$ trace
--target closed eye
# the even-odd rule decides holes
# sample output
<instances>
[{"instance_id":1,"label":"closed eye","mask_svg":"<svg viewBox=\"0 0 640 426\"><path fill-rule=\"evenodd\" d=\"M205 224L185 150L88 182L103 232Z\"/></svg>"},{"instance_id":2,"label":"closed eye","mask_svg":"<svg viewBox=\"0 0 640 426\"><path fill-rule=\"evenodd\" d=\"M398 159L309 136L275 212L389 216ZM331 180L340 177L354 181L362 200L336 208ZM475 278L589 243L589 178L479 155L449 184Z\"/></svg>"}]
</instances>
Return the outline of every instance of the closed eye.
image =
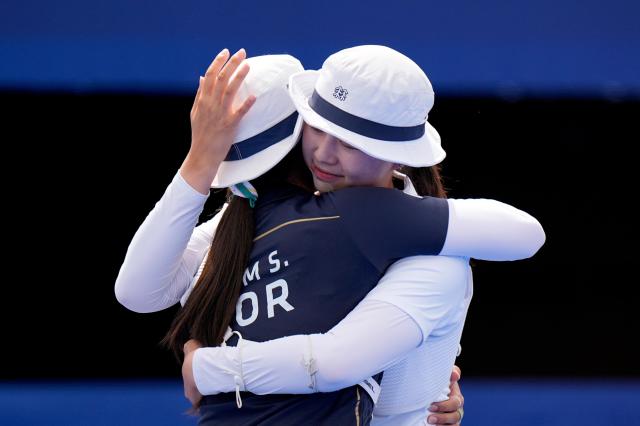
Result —
<instances>
[{"instance_id":1,"label":"closed eye","mask_svg":"<svg viewBox=\"0 0 640 426\"><path fill-rule=\"evenodd\" d=\"M315 133L324 133L323 131L315 127L311 126L307 124L308 127Z\"/></svg>"},{"instance_id":2,"label":"closed eye","mask_svg":"<svg viewBox=\"0 0 640 426\"><path fill-rule=\"evenodd\" d=\"M338 139L340 145L346 149L351 150L356 150L358 149L346 143L341 140Z\"/></svg>"}]
</instances>

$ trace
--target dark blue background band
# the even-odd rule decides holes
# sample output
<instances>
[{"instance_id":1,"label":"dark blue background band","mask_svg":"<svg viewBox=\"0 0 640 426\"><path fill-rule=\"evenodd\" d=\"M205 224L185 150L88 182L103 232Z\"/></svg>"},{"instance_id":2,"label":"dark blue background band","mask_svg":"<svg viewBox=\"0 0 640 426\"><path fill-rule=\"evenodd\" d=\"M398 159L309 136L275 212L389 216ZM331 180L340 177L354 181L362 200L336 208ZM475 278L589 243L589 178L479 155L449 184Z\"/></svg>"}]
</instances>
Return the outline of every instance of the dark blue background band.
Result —
<instances>
[{"instance_id":1,"label":"dark blue background band","mask_svg":"<svg viewBox=\"0 0 640 426\"><path fill-rule=\"evenodd\" d=\"M424 135L425 131L425 125L423 124L417 126L407 127L403 127L389 126L359 117L342 110L326 101L314 90L313 94L309 100L309 105L313 110L324 118L348 130L370 138L388 141L406 141L418 139Z\"/></svg>"},{"instance_id":2,"label":"dark blue background band","mask_svg":"<svg viewBox=\"0 0 640 426\"><path fill-rule=\"evenodd\" d=\"M297 121L298 113L295 112L277 124L266 130L250 138L237 143L233 144L224 161L235 161L247 158L281 141L287 137L292 135Z\"/></svg>"}]
</instances>

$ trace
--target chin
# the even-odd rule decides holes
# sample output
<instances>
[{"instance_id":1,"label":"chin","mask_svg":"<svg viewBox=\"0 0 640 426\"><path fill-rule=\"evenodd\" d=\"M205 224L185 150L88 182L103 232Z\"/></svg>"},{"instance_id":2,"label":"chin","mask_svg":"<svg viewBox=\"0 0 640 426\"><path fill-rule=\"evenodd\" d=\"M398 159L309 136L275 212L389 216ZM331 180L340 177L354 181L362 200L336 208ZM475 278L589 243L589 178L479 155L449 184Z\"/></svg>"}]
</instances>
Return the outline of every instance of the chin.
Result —
<instances>
[{"instance_id":1,"label":"chin","mask_svg":"<svg viewBox=\"0 0 640 426\"><path fill-rule=\"evenodd\" d=\"M333 185L324 181L318 179L314 177L314 185L317 190L321 192L328 192L332 191L336 189Z\"/></svg>"}]
</instances>

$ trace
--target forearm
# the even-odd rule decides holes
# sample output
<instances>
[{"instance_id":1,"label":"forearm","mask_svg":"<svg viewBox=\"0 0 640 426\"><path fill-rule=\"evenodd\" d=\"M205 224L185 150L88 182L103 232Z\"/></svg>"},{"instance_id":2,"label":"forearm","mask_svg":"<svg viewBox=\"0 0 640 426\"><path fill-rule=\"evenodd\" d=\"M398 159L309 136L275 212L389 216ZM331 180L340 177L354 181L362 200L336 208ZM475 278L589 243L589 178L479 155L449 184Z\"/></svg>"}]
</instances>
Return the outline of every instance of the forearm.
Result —
<instances>
[{"instance_id":1,"label":"forearm","mask_svg":"<svg viewBox=\"0 0 640 426\"><path fill-rule=\"evenodd\" d=\"M163 196L146 218L131 241L115 284L115 291L118 301L129 309L138 312L150 312L164 309L175 304L187 288L208 246L207 233L193 231L207 198L190 187L178 173L163 195Z\"/></svg>"},{"instance_id":2,"label":"forearm","mask_svg":"<svg viewBox=\"0 0 640 426\"><path fill-rule=\"evenodd\" d=\"M377 301L364 301L339 324L329 332L322 334L291 336L261 343L249 343L238 347L203 348L196 351L193 361L193 371L196 384L201 394L211 394L235 391L236 377L242 380L246 390L257 394L330 392L356 384L392 365L421 343L422 335L418 326L409 316L395 306Z\"/></svg>"},{"instance_id":3,"label":"forearm","mask_svg":"<svg viewBox=\"0 0 640 426\"><path fill-rule=\"evenodd\" d=\"M540 223L533 217L525 212L507 204L493 200L483 199L471 199L457 200L449 199L450 210L447 237L440 255L470 257L482 260L500 261L525 259L534 255L544 243L546 236Z\"/></svg>"},{"instance_id":4,"label":"forearm","mask_svg":"<svg viewBox=\"0 0 640 426\"><path fill-rule=\"evenodd\" d=\"M215 160L212 166L203 153L195 152L193 146L180 167L180 174L184 179L186 183L202 195L208 196L211 184L213 181L219 166L219 165L225 157L220 157Z\"/></svg>"}]
</instances>

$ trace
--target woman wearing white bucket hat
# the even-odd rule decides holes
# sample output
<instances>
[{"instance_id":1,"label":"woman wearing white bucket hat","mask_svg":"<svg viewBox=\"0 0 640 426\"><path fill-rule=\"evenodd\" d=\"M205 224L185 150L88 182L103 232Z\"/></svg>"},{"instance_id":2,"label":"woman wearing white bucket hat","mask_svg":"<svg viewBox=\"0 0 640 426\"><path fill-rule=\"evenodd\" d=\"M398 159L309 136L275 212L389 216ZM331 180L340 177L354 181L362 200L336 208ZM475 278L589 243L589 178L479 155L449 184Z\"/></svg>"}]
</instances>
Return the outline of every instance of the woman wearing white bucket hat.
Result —
<instances>
[{"instance_id":1,"label":"woman wearing white bucket hat","mask_svg":"<svg viewBox=\"0 0 640 426\"><path fill-rule=\"evenodd\" d=\"M131 288L131 283L129 280L133 278L138 279L138 281L152 281L156 280L161 282L168 283L168 287L170 287L176 283L176 276L181 276L185 278L193 276L192 272L190 276L184 269L189 269L193 270L194 265L197 271L198 262L193 262L193 258L197 258L201 259L204 255L203 251L206 251L206 246L203 242L207 243L202 240L202 234L197 236L197 232L192 236L186 251L185 250L185 246L189 237L190 233L189 229L193 230L193 226L195 225L195 220L197 220L197 215L198 211L196 211L194 217L194 210L198 210L192 207L188 209L185 209L189 212L185 212L184 204L187 203L189 197L195 198L193 192L189 193L184 181L180 182L179 175L177 175L177 179L171 184L175 187L170 187L165 195L161 201L154 210L155 214L152 212L145 222L141 228L141 231L147 230L155 228L159 230L161 228L167 228L170 234L180 231L184 235L188 237L186 239L183 237L168 236L165 231L165 235L160 235L160 233L154 232L139 232L134 240L127 256L128 260L131 254L131 260L136 260L136 252L139 256L141 252L145 252L145 256L147 259L151 258L150 262L157 263L153 265L147 263L137 268L137 274L135 270L136 266L132 266L132 262L127 262L127 259L126 259L117 282L116 287L117 294L119 295L119 300L124 304L135 310L142 310L147 311L152 310L157 308L157 306L151 309L147 306L140 308L136 308L135 305L136 301L132 302L133 299L136 299L137 295L133 295L130 292ZM267 291L274 289L273 284L280 282L279 287L282 292L280 296L276 296L272 291L270 299L269 298L269 293L267 293L267 311L271 314L266 317L271 319L271 326L281 327L281 329L275 331L282 333L284 330L284 333L279 335L290 334L296 330L295 323L292 327L290 324L291 320L287 321L287 317L275 317L275 314L272 314L276 307L284 309L284 312L290 313L297 313L301 311L304 312L305 310L305 302L304 300L294 296L293 293L288 299L289 293L285 295L284 290L286 287L288 293L288 287L287 286L283 287L279 279L274 282L270 282L266 287ZM273 266L267 270L272 273L276 273L280 270L280 273L285 273L288 265L287 260L282 259L281 257L277 257L277 251L272 251L268 253L263 253L266 255L268 254L268 265ZM170 293L173 297L173 302L174 304L177 296L179 297L186 290L184 286L180 287L181 290L170 289L166 287L161 286L161 291L158 290L157 285L156 288L146 294L143 290L140 294L144 294L143 298L145 299L150 295L156 296L156 302L159 294L163 297ZM184 164L180 172L193 178L192 182L195 182L192 187L198 187L199 184L195 181L203 182L201 181L206 181L206 179L202 180L203 176L206 177L207 169L209 173L212 168L215 172L217 167L204 167L205 172L190 173L188 165L186 160ZM297 229L299 230L304 228L286 227L287 224L291 226L291 222L286 222L271 229L267 227L268 230L264 237L265 238L260 239L261 242L255 244L262 244L263 241L267 241L269 238L273 239L274 237L281 238L276 231L286 228L288 232L293 229ZM236 314L236 322L240 322L242 324L237 324L241 327L245 326L245 330L249 330L249 325L255 324L253 327L260 326L261 322L263 327L265 324L264 319L260 318L257 322L257 312L256 314L256 318L253 317L253 313L248 319L241 316L239 318ZM305 229L307 232L312 231L314 226L318 226L325 223L329 224L332 219L337 219L330 216L323 216L321 220L310 220L311 218L300 219L293 222L299 223L303 223L311 225L312 227ZM285 201L290 201L290 199L297 199L296 204L299 211L301 194L295 194L290 192L284 194L281 192L278 196L281 198L271 199L271 201L277 200L279 204L286 204ZM238 157L235 159L227 158L228 161L242 161L238 158L243 158L246 153L252 151L248 148L248 152L246 146L239 146L243 143L241 142L230 151L232 152L237 149L236 156ZM267 272L256 266L252 271L247 270L250 274L248 280L255 280L256 275L258 280L260 280L260 273L267 274ZM329 227L324 226L320 226L319 228L323 234L323 236L328 237L331 241L331 238L339 238L339 236L331 234L336 230L331 231L331 223ZM184 241L183 242L182 248L171 248L163 247L163 245L166 246L167 240L171 240L172 237L174 241L176 239ZM211 158L218 157L218 165L221 158L219 149L212 149L208 148L202 151L206 154L203 156L209 155L212 151L213 153L207 161L211 161ZM258 216L258 220L257 223L259 232L261 224L260 219L261 203L267 202L270 200L264 201L261 194L258 202L256 205L256 213ZM158 256L151 255L144 250L143 247L162 252L170 251L173 252L168 255L165 253L160 253L160 258L162 259L158 260ZM179 206L178 211L182 210L181 213L175 211L175 207L172 215L171 210L169 204L175 203L179 203L182 202L183 206ZM322 275L327 273L325 271L319 270L318 273L321 277L314 277L311 279L320 279L322 283ZM222 235L218 235L214 241L214 245L211 250L212 254L216 249L215 245L217 241ZM149 273L150 270L159 275L154 277L144 276L144 275ZM247 415L251 416L251 412L249 408L245 408L244 412L240 415ZM246 291L242 293L248 297L243 300L253 300L251 295ZM353 406L349 406L349 415L353 415ZM205 286L201 285L195 288L196 293ZM385 198L388 194L376 193L376 195ZM168 220L172 217L181 217L181 220ZM199 251L194 257L194 253L189 253L190 248L192 250ZM311 205L317 205L317 200L310 200ZM241 187L238 193L248 195L251 199L251 195L245 194ZM366 196L364 199L361 197L358 199L362 202L367 203ZM224 224L220 224L220 232L225 229ZM366 224L354 224L354 226L363 226L366 230ZM167 304L167 299L158 303L168 305L173 303ZM253 321L254 322L247 324L246 321L250 318L253 318ZM351 212L345 211L344 212L345 217L349 217L350 213ZM309 420L311 413L306 413L305 418ZM238 390L239 383L235 382L234 388ZM285 247L285 252L293 247L279 246L280 247ZM329 421L329 419L323 414L323 420ZM354 196L355 194L357 197L358 192L352 192L350 195ZM206 267L205 270L202 274L203 278L207 273ZM144 287L144 285L139 283L134 284L140 287ZM223 134L226 130L226 126L223 130L218 132ZM198 246L202 248L203 244L205 249L205 250L195 248ZM307 312L311 312L311 306L307 307ZM252 335L255 331L250 331L246 334ZM362 402L362 406L366 404L365 397ZM338 199L338 204L343 203L339 199L334 197L337 201ZM408 201L413 205L417 200ZM180 189L179 189L181 184L183 193L179 193ZM360 237L349 235L357 240ZM307 244L308 248L313 247L313 244ZM190 277L187 281L187 287L191 280ZM253 138L258 135L249 135L250 138ZM298 249L303 251L304 245L302 247L298 247ZM270 206L269 209L273 210L276 207ZM288 260L294 259L296 257L288 257ZM335 247L338 252L340 251L340 247ZM298 266L300 269L300 265L304 265L301 261ZM348 277L344 277L340 276L339 278L348 279ZM270 310L268 299L271 300ZM339 291L347 290L341 287ZM451 236L448 233L446 237L447 239ZM393 241L388 245L394 246ZM282 260L284 267L280 267ZM224 419L233 422L233 419ZM320 245L324 244L328 243L323 241ZM374 262L379 262L382 260L378 259ZM191 302L194 298L190 298L189 300L191 304ZM167 271L168 266L172 271ZM269 220L263 218L266 222L269 222ZM376 222L376 226L380 226L380 224ZM176 270L176 264L179 264L179 266ZM275 321L274 319L278 318L281 320ZM311 240L308 242L312 243L315 241ZM242 305L240 305L240 312L242 309ZM272 421L277 421L273 418L271 418ZM290 234L288 238L293 238ZM412 238L408 234L407 238ZM163 269L162 265L167 265ZM357 280L354 275L353 280ZM171 297L167 298L171 302ZM264 244L273 244L273 242L269 243ZM354 270L349 273L353 274ZM356 275L361 278L360 274ZM275 277L275 275L272 275L271 278ZM219 80L223 80L223 78L219 78ZM205 83L205 91L206 89L206 81ZM215 88L211 91L215 92ZM393 193L397 191L389 191ZM188 220L185 216L189 216ZM369 250L365 248L365 252ZM404 252L406 256L408 252ZM282 415L281 411L278 415ZM270 225L267 223L263 224L266 225ZM194 292L194 297L197 295ZM307 399L308 402L312 399ZM386 192L385 189L381 191ZM443 243L446 244L448 240ZM173 259L167 259L167 257L171 258ZM190 257L191 259L184 259ZM364 275L371 275L368 273ZM295 269L294 267L289 270ZM288 399L294 398L293 396ZM254 139L254 143L255 141L258 139ZM195 201L201 201L200 199ZM455 254L455 251L451 252ZM389 261L383 261L384 263ZM328 278L325 275L324 278ZM320 287L319 285L314 287ZM252 289L256 289L253 286ZM148 303L148 300L144 301ZM298 309L298 312L294 311ZM268 320L266 323L270 323ZM325 324L321 325L325 327ZM314 414L320 414L319 412ZM222 70L225 71L224 67ZM293 320L296 321L295 317ZM335 411L333 414L336 415ZM200 299L199 297L195 299ZM290 420L292 418L287 418ZM208 180L211 182L211 179ZM261 249L264 250L264 247ZM239 273L242 275L242 272ZM129 294L126 293L129 291ZM206 91L202 93L206 93ZM240 110L243 108L242 106ZM185 179L187 178L185 175ZM246 187L243 189L247 189ZM395 197L395 193L393 196ZM314 219L318 219L317 217ZM162 224L162 226L158 225ZM399 230L395 230L396 232ZM538 248L536 247L534 250ZM288 253L292 253L291 251ZM274 265L278 265L277 267ZM323 268L326 270L327 268ZM337 268L338 270L341 268ZM324 401L326 402L326 398Z\"/></svg>"},{"instance_id":2,"label":"woman wearing white bucket hat","mask_svg":"<svg viewBox=\"0 0 640 426\"><path fill-rule=\"evenodd\" d=\"M434 94L430 81L418 65L405 56L388 47L371 45L349 48L330 56L324 63L321 71L307 70L290 77L290 94L297 109L307 124L323 131L377 159L410 166L421 167L432 166L441 162L446 156L441 146L439 133L426 121L434 102Z\"/></svg>"}]
</instances>

